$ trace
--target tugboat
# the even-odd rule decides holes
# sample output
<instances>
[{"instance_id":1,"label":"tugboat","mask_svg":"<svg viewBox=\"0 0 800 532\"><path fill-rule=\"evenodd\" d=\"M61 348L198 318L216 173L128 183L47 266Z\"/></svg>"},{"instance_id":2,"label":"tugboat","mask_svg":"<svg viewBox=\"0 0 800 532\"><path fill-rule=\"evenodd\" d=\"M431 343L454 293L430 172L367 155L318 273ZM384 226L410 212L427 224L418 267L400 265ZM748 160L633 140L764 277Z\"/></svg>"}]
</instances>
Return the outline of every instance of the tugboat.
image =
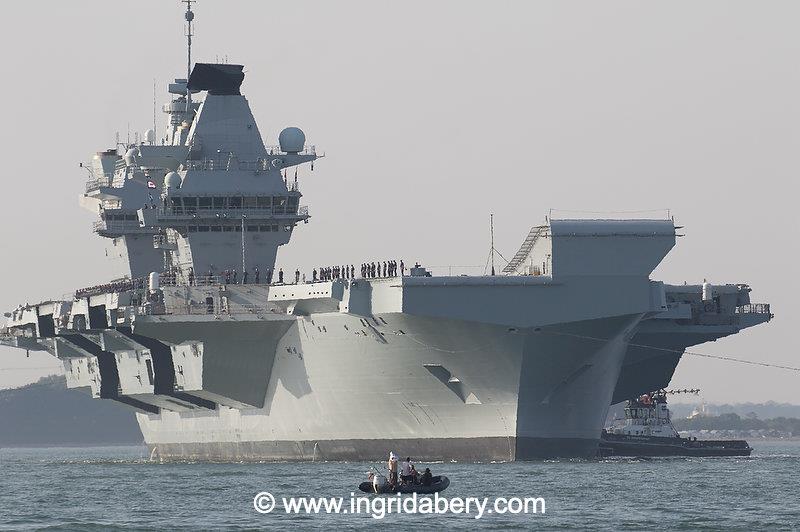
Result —
<instances>
[{"instance_id":1,"label":"tugboat","mask_svg":"<svg viewBox=\"0 0 800 532\"><path fill-rule=\"evenodd\" d=\"M753 450L745 440L699 440L695 437L689 438L681 437L672 424L666 397L669 392L662 389L628 401L625 410L624 425L615 425L602 431L599 452L601 456L749 456ZM700 390L681 390L680 393L688 392L696 393Z\"/></svg>"}]
</instances>

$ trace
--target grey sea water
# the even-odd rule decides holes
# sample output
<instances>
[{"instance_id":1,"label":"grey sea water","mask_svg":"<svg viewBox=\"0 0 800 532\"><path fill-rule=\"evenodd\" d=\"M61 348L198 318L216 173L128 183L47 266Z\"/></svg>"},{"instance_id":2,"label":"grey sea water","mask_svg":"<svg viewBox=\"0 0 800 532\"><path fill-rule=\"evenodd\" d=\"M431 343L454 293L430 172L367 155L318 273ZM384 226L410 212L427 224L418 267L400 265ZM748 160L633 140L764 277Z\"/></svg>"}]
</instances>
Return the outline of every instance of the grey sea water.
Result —
<instances>
[{"instance_id":1,"label":"grey sea water","mask_svg":"<svg viewBox=\"0 0 800 532\"><path fill-rule=\"evenodd\" d=\"M431 515L390 514L378 521L368 513L352 514L286 515L281 506L282 496L344 496L346 509L351 493L364 478L368 463L274 463L252 464L182 463L163 464L149 461L145 448L130 447L23 449L0 449L0 529L95 530L155 530L330 529L378 528L443 530L467 527L495 529L618 529L643 530L661 528L680 530L788 530L800 528L800 442L752 442L756 450L750 458L679 458L483 464L431 463L433 472L447 475L453 484L442 495L453 497L542 497L546 500L545 514L486 514L477 521L474 513ZM252 507L255 494L269 490L279 501L272 513L260 514Z\"/></svg>"}]
</instances>

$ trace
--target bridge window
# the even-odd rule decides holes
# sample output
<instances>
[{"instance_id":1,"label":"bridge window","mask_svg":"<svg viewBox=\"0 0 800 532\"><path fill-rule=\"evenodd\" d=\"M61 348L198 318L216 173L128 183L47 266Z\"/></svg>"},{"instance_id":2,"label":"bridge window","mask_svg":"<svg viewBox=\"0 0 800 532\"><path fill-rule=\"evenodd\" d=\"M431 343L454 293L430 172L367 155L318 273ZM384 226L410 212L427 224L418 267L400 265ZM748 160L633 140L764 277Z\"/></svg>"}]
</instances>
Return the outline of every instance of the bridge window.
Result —
<instances>
[{"instance_id":1,"label":"bridge window","mask_svg":"<svg viewBox=\"0 0 800 532\"><path fill-rule=\"evenodd\" d=\"M271 196L261 196L257 198L257 205L259 209L270 209L271 207Z\"/></svg>"},{"instance_id":2,"label":"bridge window","mask_svg":"<svg viewBox=\"0 0 800 532\"><path fill-rule=\"evenodd\" d=\"M297 212L298 204L298 199L300 199L296 196L292 196L288 197L288 208L287 213L294 214Z\"/></svg>"},{"instance_id":3,"label":"bridge window","mask_svg":"<svg viewBox=\"0 0 800 532\"><path fill-rule=\"evenodd\" d=\"M285 211L286 201L286 197L279 197L275 196L277 197L273 197L273 211L277 214L283 214Z\"/></svg>"},{"instance_id":4,"label":"bridge window","mask_svg":"<svg viewBox=\"0 0 800 532\"><path fill-rule=\"evenodd\" d=\"M263 232L267 232L271 231L271 227L268 225L263 225L259 226L259 231Z\"/></svg>"},{"instance_id":5,"label":"bridge window","mask_svg":"<svg viewBox=\"0 0 800 532\"><path fill-rule=\"evenodd\" d=\"M228 200L228 204L229 208L236 209L241 208L242 202L242 198L240 197L229 197Z\"/></svg>"},{"instance_id":6,"label":"bridge window","mask_svg":"<svg viewBox=\"0 0 800 532\"><path fill-rule=\"evenodd\" d=\"M221 232L222 228L221 226L211 226L210 228L211 232Z\"/></svg>"},{"instance_id":7,"label":"bridge window","mask_svg":"<svg viewBox=\"0 0 800 532\"><path fill-rule=\"evenodd\" d=\"M200 197L199 200L199 208L202 209L207 209L211 208L212 202L212 198L208 197Z\"/></svg>"},{"instance_id":8,"label":"bridge window","mask_svg":"<svg viewBox=\"0 0 800 532\"><path fill-rule=\"evenodd\" d=\"M258 206L256 197L244 197L243 200L243 208L248 209L256 209Z\"/></svg>"},{"instance_id":9,"label":"bridge window","mask_svg":"<svg viewBox=\"0 0 800 532\"><path fill-rule=\"evenodd\" d=\"M248 232L257 232L258 230L258 226L254 225L248 225L246 228Z\"/></svg>"},{"instance_id":10,"label":"bridge window","mask_svg":"<svg viewBox=\"0 0 800 532\"><path fill-rule=\"evenodd\" d=\"M210 229L209 226L199 226L198 228L199 232L209 232Z\"/></svg>"},{"instance_id":11,"label":"bridge window","mask_svg":"<svg viewBox=\"0 0 800 532\"><path fill-rule=\"evenodd\" d=\"M225 206L225 198L223 197L214 197L213 200L213 207L216 209L223 209Z\"/></svg>"},{"instance_id":12,"label":"bridge window","mask_svg":"<svg viewBox=\"0 0 800 532\"><path fill-rule=\"evenodd\" d=\"M232 226L224 226L223 229L224 232L232 232L234 231L234 227Z\"/></svg>"}]
</instances>

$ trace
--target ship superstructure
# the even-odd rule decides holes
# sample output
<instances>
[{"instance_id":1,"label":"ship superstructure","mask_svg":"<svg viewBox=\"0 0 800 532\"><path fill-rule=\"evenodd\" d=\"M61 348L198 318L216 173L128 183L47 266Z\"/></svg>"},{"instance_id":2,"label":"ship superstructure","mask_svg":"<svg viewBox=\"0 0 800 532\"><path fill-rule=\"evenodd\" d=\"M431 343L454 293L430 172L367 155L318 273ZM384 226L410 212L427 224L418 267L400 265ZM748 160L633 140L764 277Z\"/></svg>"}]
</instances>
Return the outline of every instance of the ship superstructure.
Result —
<instances>
[{"instance_id":1,"label":"ship superstructure","mask_svg":"<svg viewBox=\"0 0 800 532\"><path fill-rule=\"evenodd\" d=\"M506 276L435 276L421 267L355 275L356 267L335 269L335 275L309 275L308 282L275 268L279 246L287 244L296 226L311 217L286 169L315 161L317 155L298 128L283 129L277 147L266 148L240 88L244 78L242 65L197 63L188 76L169 85L172 101L165 106L167 130L160 140L149 130L140 143L98 153L91 164L95 175L81 201L101 216L94 230L106 238L119 280L76 291L73 299L22 306L13 311L0 342L22 348L46 350L63 361L69 387L87 387L95 397L119 401L134 407L146 442L162 458L229 459L374 459L395 448L421 459L504 460L593 455L623 367L630 364L632 339L649 331L649 321L683 326L687 315L677 291L649 277L676 242L673 220L549 220L527 238Z\"/></svg>"}]
</instances>

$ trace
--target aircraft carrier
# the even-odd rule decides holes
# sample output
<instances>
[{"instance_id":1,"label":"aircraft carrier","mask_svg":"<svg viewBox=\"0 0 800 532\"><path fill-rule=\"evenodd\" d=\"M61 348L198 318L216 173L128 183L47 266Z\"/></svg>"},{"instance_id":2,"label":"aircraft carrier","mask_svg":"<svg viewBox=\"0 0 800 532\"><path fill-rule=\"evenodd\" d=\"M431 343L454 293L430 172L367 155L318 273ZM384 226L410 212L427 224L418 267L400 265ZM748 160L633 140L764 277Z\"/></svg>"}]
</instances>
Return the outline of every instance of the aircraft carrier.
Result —
<instances>
[{"instance_id":1,"label":"aircraft carrier","mask_svg":"<svg viewBox=\"0 0 800 532\"><path fill-rule=\"evenodd\" d=\"M595 455L609 405L667 385L684 349L771 319L769 305L751 305L747 284L669 286L649 276L677 241L673 219L601 220L552 219L532 229L502 275L438 276L418 265L394 268L348 265L301 274L281 271L276 254L312 216L289 169L312 164L319 156L298 127L284 128L275 147L266 147L241 88L245 76L242 65L191 62L192 11L190 2L186 13L189 41L188 76L170 83L164 135L148 130L140 141L96 153L88 166L92 174L80 201L99 216L93 231L105 239L115 281L77 290L71 299L20 306L9 313L0 343L28 350L45 350L63 361L68 386L133 407L152 456L164 459L248 460L362 460L383 458L390 449L424 460L518 460Z\"/></svg>"}]
</instances>

